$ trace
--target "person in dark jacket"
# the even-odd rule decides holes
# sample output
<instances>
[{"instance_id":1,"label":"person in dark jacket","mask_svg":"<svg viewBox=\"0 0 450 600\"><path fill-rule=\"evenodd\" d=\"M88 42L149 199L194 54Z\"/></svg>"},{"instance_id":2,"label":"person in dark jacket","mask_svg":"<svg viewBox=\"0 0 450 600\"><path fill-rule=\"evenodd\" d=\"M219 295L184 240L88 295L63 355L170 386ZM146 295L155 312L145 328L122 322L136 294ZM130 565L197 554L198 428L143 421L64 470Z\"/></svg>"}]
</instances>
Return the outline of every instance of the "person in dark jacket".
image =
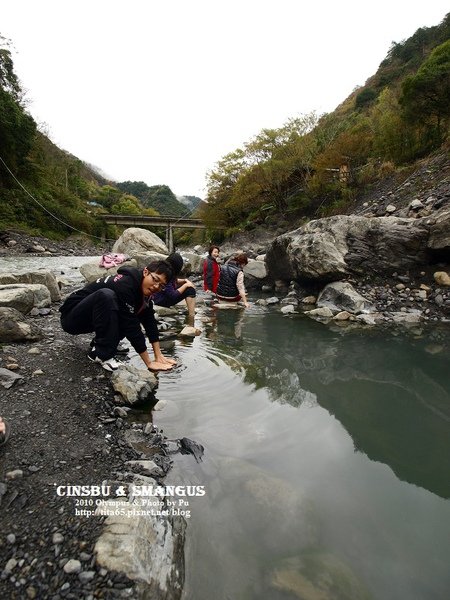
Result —
<instances>
[{"instance_id":1,"label":"person in dark jacket","mask_svg":"<svg viewBox=\"0 0 450 600\"><path fill-rule=\"evenodd\" d=\"M229 302L237 302L241 300L246 308L249 306L246 295L246 292L244 284L244 278L243 267L248 263L248 259L245 253L239 253L233 257L221 267L219 281L216 293L218 299Z\"/></svg>"},{"instance_id":2,"label":"person in dark jacket","mask_svg":"<svg viewBox=\"0 0 450 600\"><path fill-rule=\"evenodd\" d=\"M88 355L89 359L102 365L106 370L113 371L121 365L114 358L120 340L126 337L139 355L149 370L169 370L177 361L163 357L160 347L158 330L151 299L152 294L163 288L172 276L171 266L165 261L154 261L142 270L130 267L120 267L117 273L100 278L68 296L60 308L62 329L72 335L95 332L92 348ZM142 325L154 351L154 360L150 359L141 325Z\"/></svg>"},{"instance_id":3,"label":"person in dark jacket","mask_svg":"<svg viewBox=\"0 0 450 600\"><path fill-rule=\"evenodd\" d=\"M211 245L208 252L208 256L205 260L203 265L203 269L204 291L210 291L216 293L220 275L220 268L217 260L220 251L219 247L215 245Z\"/></svg>"},{"instance_id":4,"label":"person in dark jacket","mask_svg":"<svg viewBox=\"0 0 450 600\"><path fill-rule=\"evenodd\" d=\"M181 272L183 267L183 259L181 255L175 252L169 255L166 260L170 265L174 274L163 290L158 291L152 296L152 300L155 305L166 307L171 307L185 299L188 310L188 318L193 319L195 315L196 292L195 285L188 279L179 278L178 276Z\"/></svg>"}]
</instances>

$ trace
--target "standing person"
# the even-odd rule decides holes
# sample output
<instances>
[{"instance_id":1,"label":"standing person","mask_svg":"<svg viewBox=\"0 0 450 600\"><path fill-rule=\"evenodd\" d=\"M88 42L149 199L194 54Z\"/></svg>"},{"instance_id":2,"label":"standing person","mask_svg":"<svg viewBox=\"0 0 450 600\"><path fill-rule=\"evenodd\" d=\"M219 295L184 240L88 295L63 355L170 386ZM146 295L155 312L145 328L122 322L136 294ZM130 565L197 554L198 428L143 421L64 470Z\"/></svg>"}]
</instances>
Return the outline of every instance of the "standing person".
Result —
<instances>
[{"instance_id":1,"label":"standing person","mask_svg":"<svg viewBox=\"0 0 450 600\"><path fill-rule=\"evenodd\" d=\"M100 278L68 296L60 308L61 316L61 324L64 331L73 335L94 332L95 336L88 359L101 364L104 370L115 371L120 365L114 358L120 340L126 337L139 355L149 370L162 371L171 369L176 361L164 357L160 349L158 329L150 296L158 290L161 290L172 277L171 266L165 261L154 261L142 270L130 267L121 267L116 274ZM154 360L150 359L141 325L142 325L154 351Z\"/></svg>"},{"instance_id":2,"label":"standing person","mask_svg":"<svg viewBox=\"0 0 450 600\"><path fill-rule=\"evenodd\" d=\"M210 291L216 294L217 286L219 281L220 273L220 268L217 260L220 251L219 247L215 245L211 245L208 252L208 256L205 260L203 265L203 269L204 291Z\"/></svg>"},{"instance_id":3,"label":"standing person","mask_svg":"<svg viewBox=\"0 0 450 600\"><path fill-rule=\"evenodd\" d=\"M244 278L243 267L248 263L248 259L245 253L240 253L232 257L224 266L223 264L220 270L220 277L216 293L218 299L221 300L231 302L237 302L241 300L246 308L249 306L246 295L246 292L244 284Z\"/></svg>"},{"instance_id":4,"label":"standing person","mask_svg":"<svg viewBox=\"0 0 450 600\"><path fill-rule=\"evenodd\" d=\"M181 255L175 252L169 255L166 260L170 264L173 274L164 289L156 292L152 297L153 303L159 306L170 307L180 302L184 299L188 309L188 317L192 320L195 315L196 292L194 284L188 279L179 278L178 276L181 272L183 267L183 259Z\"/></svg>"}]
</instances>

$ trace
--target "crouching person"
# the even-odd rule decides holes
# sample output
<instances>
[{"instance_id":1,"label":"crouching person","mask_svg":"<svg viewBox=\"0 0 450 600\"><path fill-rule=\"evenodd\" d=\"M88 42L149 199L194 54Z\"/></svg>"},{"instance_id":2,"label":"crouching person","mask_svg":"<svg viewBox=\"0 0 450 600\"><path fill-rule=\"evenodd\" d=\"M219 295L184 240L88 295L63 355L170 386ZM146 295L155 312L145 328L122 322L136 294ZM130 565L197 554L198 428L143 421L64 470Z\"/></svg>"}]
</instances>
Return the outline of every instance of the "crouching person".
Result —
<instances>
[{"instance_id":1,"label":"crouching person","mask_svg":"<svg viewBox=\"0 0 450 600\"><path fill-rule=\"evenodd\" d=\"M195 285L189 279L178 278L183 268L183 257L178 253L172 253L166 258L171 267L173 275L164 289L158 291L152 296L153 304L164 307L171 307L177 304L183 300L185 300L188 311L188 321L193 322L195 316L196 294Z\"/></svg>"},{"instance_id":2,"label":"crouching person","mask_svg":"<svg viewBox=\"0 0 450 600\"><path fill-rule=\"evenodd\" d=\"M105 370L113 371L121 365L114 359L120 339L127 338L149 370L162 371L171 369L176 362L163 356L160 348L158 329L150 296L163 288L172 277L172 269L167 261L154 261L142 270L130 267L119 267L117 274L98 279L68 296L60 308L62 329L72 335L91 333L95 334L88 357L92 361L100 363ZM153 349L154 361L149 357L142 325Z\"/></svg>"}]
</instances>

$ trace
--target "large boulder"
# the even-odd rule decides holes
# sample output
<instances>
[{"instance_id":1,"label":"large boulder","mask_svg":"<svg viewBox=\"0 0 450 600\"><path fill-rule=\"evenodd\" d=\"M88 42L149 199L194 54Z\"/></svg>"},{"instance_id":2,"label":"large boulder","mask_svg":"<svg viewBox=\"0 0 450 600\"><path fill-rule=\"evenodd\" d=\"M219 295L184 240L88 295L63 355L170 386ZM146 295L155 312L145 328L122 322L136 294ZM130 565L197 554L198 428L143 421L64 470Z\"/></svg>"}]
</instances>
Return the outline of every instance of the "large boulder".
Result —
<instances>
[{"instance_id":1,"label":"large boulder","mask_svg":"<svg viewBox=\"0 0 450 600\"><path fill-rule=\"evenodd\" d=\"M428 248L432 251L438 254L444 258L450 258L450 209L446 208L435 215L435 218L433 222L430 226L430 233L428 241Z\"/></svg>"},{"instance_id":2,"label":"large boulder","mask_svg":"<svg viewBox=\"0 0 450 600\"><path fill-rule=\"evenodd\" d=\"M426 263L428 258L426 246L429 232L428 227L422 220L391 217L371 218L356 216L340 215L312 221L293 231L277 237L269 248L266 257L266 262L270 276L275 279L332 281L339 280L352 273L357 274L369 272L382 274L390 273L394 270L406 270L412 267Z\"/></svg>"},{"instance_id":3,"label":"large boulder","mask_svg":"<svg viewBox=\"0 0 450 600\"><path fill-rule=\"evenodd\" d=\"M358 293L350 283L339 281L326 285L319 296L317 302L319 308L327 307L333 311L346 311L350 313L357 314L364 312L372 312L375 310L372 303Z\"/></svg>"},{"instance_id":4,"label":"large boulder","mask_svg":"<svg viewBox=\"0 0 450 600\"><path fill-rule=\"evenodd\" d=\"M115 243L112 249L112 253L123 253L132 256L136 254L154 253L154 252L168 256L169 251L165 243L155 234L145 229L137 228L127 228Z\"/></svg>"},{"instance_id":5,"label":"large boulder","mask_svg":"<svg viewBox=\"0 0 450 600\"><path fill-rule=\"evenodd\" d=\"M150 253L142 254L133 254L133 260L136 264L137 268L143 269L152 262L155 261L165 260L168 256L166 254L162 254L155 252ZM126 264L131 266L131 261L126 263Z\"/></svg>"},{"instance_id":6,"label":"large boulder","mask_svg":"<svg viewBox=\"0 0 450 600\"><path fill-rule=\"evenodd\" d=\"M14 308L24 314L28 313L34 308L43 308L51 306L51 298L50 293L47 287L41 284L6 284L0 286L0 306Z\"/></svg>"},{"instance_id":7,"label":"large boulder","mask_svg":"<svg viewBox=\"0 0 450 600\"><path fill-rule=\"evenodd\" d=\"M22 342L29 341L36 341L41 339L42 335L39 329L32 323L26 322L23 314L14 308L4 307L0 307L0 343Z\"/></svg>"},{"instance_id":8,"label":"large boulder","mask_svg":"<svg viewBox=\"0 0 450 600\"><path fill-rule=\"evenodd\" d=\"M62 299L61 298L60 289L55 275L49 271L31 271L33 272L19 273L6 273L0 274L0 285L7 284L27 283L28 284L38 284L45 285L49 290L52 302L56 302Z\"/></svg>"},{"instance_id":9,"label":"large boulder","mask_svg":"<svg viewBox=\"0 0 450 600\"><path fill-rule=\"evenodd\" d=\"M188 275L192 273L197 274L203 274L203 266L205 258L204 256L195 253L189 252L183 252L182 255L185 261L184 270Z\"/></svg>"},{"instance_id":10,"label":"large boulder","mask_svg":"<svg viewBox=\"0 0 450 600\"><path fill-rule=\"evenodd\" d=\"M245 284L246 288L251 289L257 289L262 287L265 282L267 278L267 268L265 262L259 260L249 259L248 264L244 266Z\"/></svg>"}]
</instances>

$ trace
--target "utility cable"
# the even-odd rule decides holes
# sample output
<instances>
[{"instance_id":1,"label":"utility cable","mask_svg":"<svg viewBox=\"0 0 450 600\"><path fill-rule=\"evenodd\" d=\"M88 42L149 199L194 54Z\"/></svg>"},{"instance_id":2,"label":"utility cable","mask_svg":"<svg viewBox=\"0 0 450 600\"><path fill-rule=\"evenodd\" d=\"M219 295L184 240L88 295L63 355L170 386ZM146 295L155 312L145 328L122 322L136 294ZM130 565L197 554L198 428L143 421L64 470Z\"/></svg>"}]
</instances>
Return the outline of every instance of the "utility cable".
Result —
<instances>
[{"instance_id":1,"label":"utility cable","mask_svg":"<svg viewBox=\"0 0 450 600\"><path fill-rule=\"evenodd\" d=\"M32 195L21 183L10 169L1 156L0 155L0 160L6 169L16 182L31 199L35 202L47 213L58 222L72 230L87 236L93 238L103 241L116 241L112 239L104 238L90 234L76 228L65 222L51 212Z\"/></svg>"}]
</instances>

